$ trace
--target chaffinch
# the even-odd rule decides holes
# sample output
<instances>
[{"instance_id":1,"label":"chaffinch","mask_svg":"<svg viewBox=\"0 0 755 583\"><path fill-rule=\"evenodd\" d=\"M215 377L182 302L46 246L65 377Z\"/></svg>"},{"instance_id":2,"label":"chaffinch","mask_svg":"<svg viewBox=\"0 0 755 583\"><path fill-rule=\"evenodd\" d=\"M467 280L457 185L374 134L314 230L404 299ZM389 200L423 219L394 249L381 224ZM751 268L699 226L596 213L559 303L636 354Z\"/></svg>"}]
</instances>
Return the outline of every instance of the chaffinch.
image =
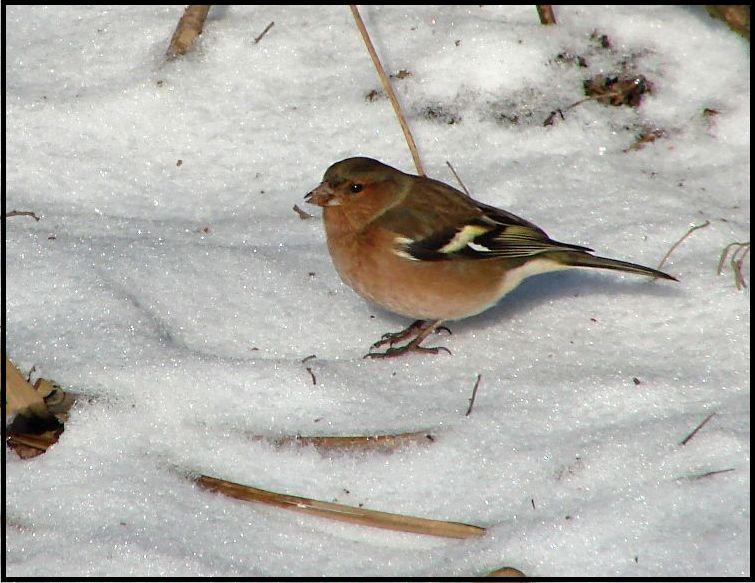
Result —
<instances>
[{"instance_id":1,"label":"chaffinch","mask_svg":"<svg viewBox=\"0 0 755 583\"><path fill-rule=\"evenodd\" d=\"M477 314L493 306L525 278L542 273L576 267L590 267L617 270L676 281L674 277L654 269L631 263L591 255L588 247L553 241L539 227L504 210L478 202L457 189L434 179L407 174L371 158L355 157L337 162L328 168L320 185L305 196L306 202L323 207L323 219L331 258L342 280L363 297L390 311L417 320L404 331L384 335L364 357L392 357L411 351L436 353L444 347L422 347L421 342L445 320L456 320ZM400 348L392 345L410 338L414 339ZM371 350L387 344L384 353Z\"/></svg>"}]
</instances>

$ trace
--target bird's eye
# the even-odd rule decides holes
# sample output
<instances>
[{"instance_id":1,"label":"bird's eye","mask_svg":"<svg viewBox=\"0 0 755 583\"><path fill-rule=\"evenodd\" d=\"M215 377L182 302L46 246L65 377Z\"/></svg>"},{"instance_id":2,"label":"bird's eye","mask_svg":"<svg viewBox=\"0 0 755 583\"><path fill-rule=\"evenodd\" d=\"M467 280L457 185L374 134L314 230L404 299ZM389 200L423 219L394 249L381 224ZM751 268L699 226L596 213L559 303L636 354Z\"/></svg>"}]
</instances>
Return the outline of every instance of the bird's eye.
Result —
<instances>
[{"instance_id":1,"label":"bird's eye","mask_svg":"<svg viewBox=\"0 0 755 583\"><path fill-rule=\"evenodd\" d=\"M351 185L350 190L353 193L358 193L362 191L363 189L363 185L361 184L356 183Z\"/></svg>"}]
</instances>

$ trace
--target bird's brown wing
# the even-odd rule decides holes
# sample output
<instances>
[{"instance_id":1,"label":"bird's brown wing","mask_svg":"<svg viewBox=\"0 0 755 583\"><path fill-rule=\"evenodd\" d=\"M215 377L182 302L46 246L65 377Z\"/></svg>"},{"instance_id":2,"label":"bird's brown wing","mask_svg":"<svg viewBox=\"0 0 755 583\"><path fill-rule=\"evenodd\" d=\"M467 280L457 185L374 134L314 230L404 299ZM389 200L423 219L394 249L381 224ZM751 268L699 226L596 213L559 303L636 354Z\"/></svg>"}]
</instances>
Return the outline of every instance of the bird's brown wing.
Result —
<instances>
[{"instance_id":1,"label":"bird's brown wing","mask_svg":"<svg viewBox=\"0 0 755 583\"><path fill-rule=\"evenodd\" d=\"M396 252L407 259L431 261L446 260L526 257L550 251L566 250L591 251L585 247L561 243L550 239L544 231L532 223L508 212L479 202L446 184L428 178L416 178L403 200L383 213L374 224L396 233Z\"/></svg>"}]
</instances>

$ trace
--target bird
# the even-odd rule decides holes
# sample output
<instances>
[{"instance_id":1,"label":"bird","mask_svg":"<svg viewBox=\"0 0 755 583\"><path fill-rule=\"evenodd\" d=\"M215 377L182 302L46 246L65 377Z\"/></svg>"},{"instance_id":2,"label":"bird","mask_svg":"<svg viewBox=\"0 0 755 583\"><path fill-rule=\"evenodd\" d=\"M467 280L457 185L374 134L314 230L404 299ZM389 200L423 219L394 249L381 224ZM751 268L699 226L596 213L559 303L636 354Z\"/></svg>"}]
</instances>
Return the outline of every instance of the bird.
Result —
<instances>
[{"instance_id":1,"label":"bird","mask_svg":"<svg viewBox=\"0 0 755 583\"><path fill-rule=\"evenodd\" d=\"M491 308L525 279L534 275L576 267L588 267L620 271L676 281L675 277L649 267L594 255L591 248L553 240L538 226L505 210L476 201L469 195L443 182L424 176L408 174L372 158L351 157L332 164L326 171L320 184L304 196L305 202L321 207L328 249L336 270L342 280L362 297L391 312L413 319L413 323L402 331L385 334L371 346L365 358L390 358L413 352L437 354L446 347L429 347L420 345L433 331L448 330L442 322L470 317ZM387 345L382 353L374 350Z\"/></svg>"}]
</instances>

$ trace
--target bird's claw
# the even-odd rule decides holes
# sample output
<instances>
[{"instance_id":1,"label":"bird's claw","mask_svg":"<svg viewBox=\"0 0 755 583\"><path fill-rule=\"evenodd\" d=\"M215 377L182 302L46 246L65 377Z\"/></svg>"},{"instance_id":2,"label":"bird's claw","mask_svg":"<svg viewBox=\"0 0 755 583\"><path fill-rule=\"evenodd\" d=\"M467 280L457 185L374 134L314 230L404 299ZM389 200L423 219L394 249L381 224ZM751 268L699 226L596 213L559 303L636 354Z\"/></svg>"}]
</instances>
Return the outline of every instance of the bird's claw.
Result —
<instances>
[{"instance_id":1,"label":"bird's claw","mask_svg":"<svg viewBox=\"0 0 755 583\"><path fill-rule=\"evenodd\" d=\"M446 351L450 356L453 353L447 348L442 346L434 347L425 347L418 345L413 345L411 343L401 347L390 347L384 352L369 352L362 357L365 358L373 358L380 359L397 357L409 352L415 352L437 354L441 351Z\"/></svg>"}]
</instances>

